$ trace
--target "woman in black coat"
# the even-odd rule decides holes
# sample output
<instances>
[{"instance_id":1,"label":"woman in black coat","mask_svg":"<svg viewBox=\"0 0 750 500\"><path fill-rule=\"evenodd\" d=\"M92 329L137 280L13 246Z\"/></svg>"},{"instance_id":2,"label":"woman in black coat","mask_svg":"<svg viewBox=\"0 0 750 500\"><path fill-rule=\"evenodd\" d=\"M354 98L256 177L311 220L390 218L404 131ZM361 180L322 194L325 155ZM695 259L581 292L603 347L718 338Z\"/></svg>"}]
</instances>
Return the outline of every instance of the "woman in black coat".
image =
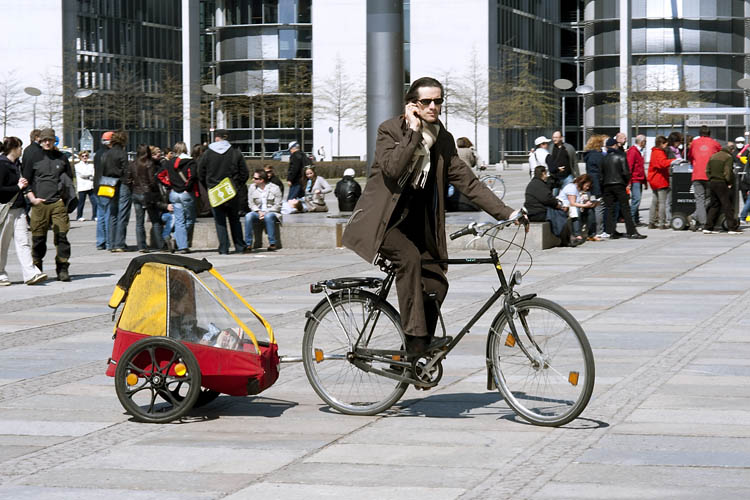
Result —
<instances>
[{"instance_id":1,"label":"woman in black coat","mask_svg":"<svg viewBox=\"0 0 750 500\"><path fill-rule=\"evenodd\" d=\"M585 149L584 159L586 163L586 173L591 177L592 183L590 194L598 199L602 197L601 182L601 173L600 166L604 156L603 149L605 141L609 136L599 134L594 134L588 140ZM599 237L604 230L604 218L605 208L603 203L598 203L594 209L595 223L588 228L589 239L599 239Z\"/></svg>"}]
</instances>

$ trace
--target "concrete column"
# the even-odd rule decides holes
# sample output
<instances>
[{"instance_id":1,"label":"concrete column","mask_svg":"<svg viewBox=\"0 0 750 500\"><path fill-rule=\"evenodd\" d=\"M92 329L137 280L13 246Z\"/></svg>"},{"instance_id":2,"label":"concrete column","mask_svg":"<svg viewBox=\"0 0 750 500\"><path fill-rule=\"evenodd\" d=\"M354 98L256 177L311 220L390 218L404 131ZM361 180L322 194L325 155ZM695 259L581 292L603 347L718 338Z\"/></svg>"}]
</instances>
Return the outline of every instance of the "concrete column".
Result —
<instances>
[{"instance_id":1,"label":"concrete column","mask_svg":"<svg viewBox=\"0 0 750 500\"><path fill-rule=\"evenodd\" d=\"M368 171L374 159L377 129L381 122L403 113L404 76L403 63L403 0L367 0L367 157Z\"/></svg>"},{"instance_id":2,"label":"concrete column","mask_svg":"<svg viewBox=\"0 0 750 500\"><path fill-rule=\"evenodd\" d=\"M201 137L200 116L200 64L199 41L199 0L182 0L182 79L183 101L183 141L190 147L194 144L200 142Z\"/></svg>"},{"instance_id":3,"label":"concrete column","mask_svg":"<svg viewBox=\"0 0 750 500\"><path fill-rule=\"evenodd\" d=\"M225 0L216 0L215 23L216 28L222 27L226 25L225 18ZM223 107L219 106L216 110L216 115L215 128L226 128L226 122ZM220 37L217 30L214 40L215 42L215 61L218 63L221 59ZM217 64L215 85L222 89L220 72Z\"/></svg>"},{"instance_id":4,"label":"concrete column","mask_svg":"<svg viewBox=\"0 0 750 500\"><path fill-rule=\"evenodd\" d=\"M631 37L631 9L630 0L620 0L620 60L620 94L619 117L619 130L627 134L630 140L629 106L631 56L632 52Z\"/></svg>"}]
</instances>

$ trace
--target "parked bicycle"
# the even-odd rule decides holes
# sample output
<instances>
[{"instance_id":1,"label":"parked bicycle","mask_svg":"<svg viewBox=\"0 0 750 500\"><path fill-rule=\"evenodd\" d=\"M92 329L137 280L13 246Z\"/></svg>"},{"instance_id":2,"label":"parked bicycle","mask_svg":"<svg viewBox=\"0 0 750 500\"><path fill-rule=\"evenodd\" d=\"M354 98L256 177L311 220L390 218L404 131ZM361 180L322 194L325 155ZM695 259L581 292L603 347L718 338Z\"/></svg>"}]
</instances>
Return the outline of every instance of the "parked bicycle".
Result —
<instances>
[{"instance_id":1,"label":"parked bicycle","mask_svg":"<svg viewBox=\"0 0 750 500\"><path fill-rule=\"evenodd\" d=\"M489 257L433 260L429 262L464 265L493 264L501 285L444 349L430 352L418 359L407 359L399 314L386 299L396 276L393 266L383 261L378 262L386 277L352 277L324 280L311 285L311 293L323 292L325 296L307 316L303 345L303 361L307 377L317 394L335 410L352 415L373 415L388 409L399 400L410 384L422 389L436 387L443 374L442 362L485 313L500 299L502 308L493 319L488 333L486 346L487 390L498 389L507 403L518 415L534 424L545 426L560 426L572 421L585 409L593 391L595 374L594 358L584 331L575 318L560 305L532 294L520 295L515 289L521 285L523 273L516 269L524 249L526 232L519 227L511 241L500 239L498 232L517 221L513 219L494 223L471 224L450 235L451 240L466 235L488 238ZM508 281L500 263L500 256L494 246L496 241L507 241L503 256L514 246L518 248L518 255ZM513 243L520 231L524 234L521 244ZM439 316L442 333L446 333L443 318Z\"/></svg>"},{"instance_id":2,"label":"parked bicycle","mask_svg":"<svg viewBox=\"0 0 750 500\"><path fill-rule=\"evenodd\" d=\"M506 190L505 183L500 174L481 174L479 178L480 182L486 185L499 199L503 200Z\"/></svg>"}]
</instances>

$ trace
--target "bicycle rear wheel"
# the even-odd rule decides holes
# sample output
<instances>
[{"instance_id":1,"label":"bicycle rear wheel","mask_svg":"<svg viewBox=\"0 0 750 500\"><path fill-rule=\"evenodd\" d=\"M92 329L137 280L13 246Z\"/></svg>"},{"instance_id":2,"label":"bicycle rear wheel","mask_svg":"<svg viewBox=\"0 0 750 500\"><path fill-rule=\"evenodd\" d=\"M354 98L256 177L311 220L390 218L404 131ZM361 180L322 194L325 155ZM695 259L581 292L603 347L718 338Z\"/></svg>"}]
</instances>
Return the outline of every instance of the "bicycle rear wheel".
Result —
<instances>
[{"instance_id":1,"label":"bicycle rear wheel","mask_svg":"<svg viewBox=\"0 0 750 500\"><path fill-rule=\"evenodd\" d=\"M487 175L480 177L480 181L493 191L493 192L498 198L502 200L505 194L506 189L504 181L501 176L497 175Z\"/></svg>"},{"instance_id":2,"label":"bicycle rear wheel","mask_svg":"<svg viewBox=\"0 0 750 500\"><path fill-rule=\"evenodd\" d=\"M374 415L389 408L402 397L409 385L359 368L351 361L366 362L368 367L393 371L388 362L375 360L365 361L353 352L354 343L359 339L358 348L393 350L403 350L404 340L399 315L391 305L381 301L372 293L358 289L346 289L332 294L317 305L308 319L303 340L303 363L308 380L317 394L333 408L342 413L356 415Z\"/></svg>"},{"instance_id":3,"label":"bicycle rear wheel","mask_svg":"<svg viewBox=\"0 0 750 500\"><path fill-rule=\"evenodd\" d=\"M512 334L505 314L501 312L494 320L488 336L487 353L493 379L508 404L518 415L532 423L543 426L560 426L572 421L584 410L593 392L595 372L593 355L588 341L581 327L572 315L558 304L542 298L534 298L515 304L517 315L514 319L517 337Z\"/></svg>"}]
</instances>

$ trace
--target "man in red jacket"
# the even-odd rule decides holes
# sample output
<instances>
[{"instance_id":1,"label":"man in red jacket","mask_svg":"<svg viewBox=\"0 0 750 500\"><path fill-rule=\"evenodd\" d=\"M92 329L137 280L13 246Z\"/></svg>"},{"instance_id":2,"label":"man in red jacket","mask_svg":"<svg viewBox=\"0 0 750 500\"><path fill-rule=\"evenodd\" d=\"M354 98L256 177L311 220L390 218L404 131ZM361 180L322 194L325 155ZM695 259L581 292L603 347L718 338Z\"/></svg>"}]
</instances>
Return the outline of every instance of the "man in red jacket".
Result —
<instances>
[{"instance_id":1,"label":"man in red jacket","mask_svg":"<svg viewBox=\"0 0 750 500\"><path fill-rule=\"evenodd\" d=\"M696 205L695 211L691 216L691 231L702 230L706 222L706 199L708 191L708 179L706 171L706 166L711 156L720 151L721 147L719 143L710 137L710 130L706 125L702 125L699 132L699 137L692 141L688 155L688 159L692 164L693 169L692 178L692 183Z\"/></svg>"},{"instance_id":2,"label":"man in red jacket","mask_svg":"<svg viewBox=\"0 0 750 500\"><path fill-rule=\"evenodd\" d=\"M646 142L646 135L640 134L635 137L634 143L627 151L627 161L631 172L630 185L631 196L630 209L633 221L636 226L643 226L647 225L640 222L639 213L639 207L642 196L642 190L647 188L644 164L644 160L642 152L645 150Z\"/></svg>"}]
</instances>

